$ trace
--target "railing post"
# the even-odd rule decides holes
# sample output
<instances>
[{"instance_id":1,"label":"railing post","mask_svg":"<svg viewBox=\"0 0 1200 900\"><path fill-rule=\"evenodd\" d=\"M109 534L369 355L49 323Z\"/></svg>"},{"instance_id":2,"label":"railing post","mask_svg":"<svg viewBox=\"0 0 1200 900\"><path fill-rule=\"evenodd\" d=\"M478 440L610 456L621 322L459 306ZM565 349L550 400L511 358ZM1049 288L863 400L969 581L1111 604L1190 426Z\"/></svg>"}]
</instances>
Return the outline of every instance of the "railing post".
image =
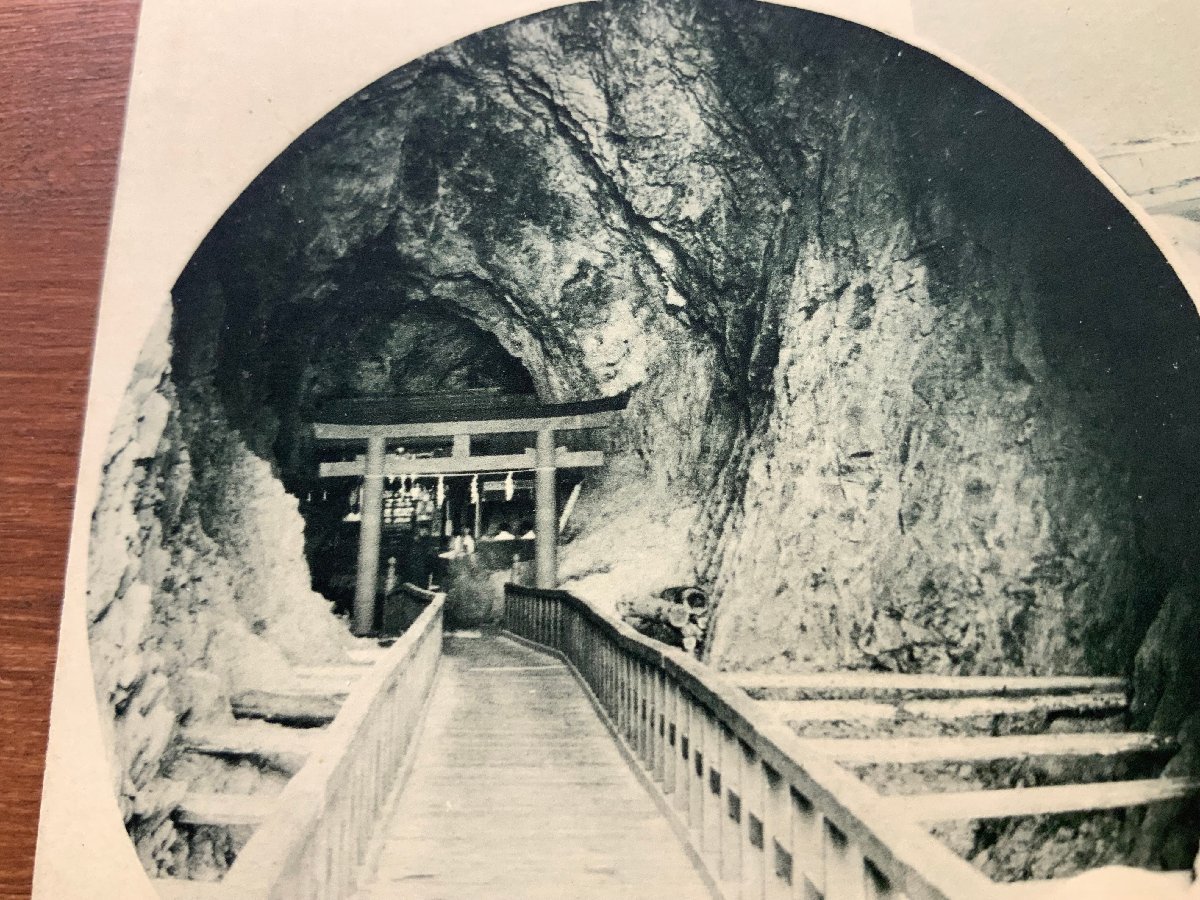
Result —
<instances>
[{"instance_id":1,"label":"railing post","mask_svg":"<svg viewBox=\"0 0 1200 900\"><path fill-rule=\"evenodd\" d=\"M765 768L764 826L763 864L765 887L765 897L769 900L790 900L795 896L803 896L792 890L796 878L792 840L792 803L789 786L779 773Z\"/></svg>"},{"instance_id":2,"label":"railing post","mask_svg":"<svg viewBox=\"0 0 1200 900\"><path fill-rule=\"evenodd\" d=\"M633 746L632 694L631 673L632 660L623 652L618 651L617 663L619 687L621 722L621 733L626 741Z\"/></svg>"},{"instance_id":3,"label":"railing post","mask_svg":"<svg viewBox=\"0 0 1200 900\"><path fill-rule=\"evenodd\" d=\"M673 795L676 790L676 776L678 755L680 697L678 686L664 671L663 675L664 695L664 713L666 725L663 747L663 758L661 772L663 794Z\"/></svg>"},{"instance_id":4,"label":"railing post","mask_svg":"<svg viewBox=\"0 0 1200 900\"><path fill-rule=\"evenodd\" d=\"M730 882L737 882L741 876L741 835L744 817L742 790L740 780L742 765L742 750L738 740L731 730L721 727L721 769L723 781L724 800L721 818L721 878Z\"/></svg>"},{"instance_id":5,"label":"railing post","mask_svg":"<svg viewBox=\"0 0 1200 900\"><path fill-rule=\"evenodd\" d=\"M652 778L661 785L664 737L662 700L663 696L662 671L656 666L649 666L649 685L650 703L648 720L650 741L648 765Z\"/></svg>"},{"instance_id":6,"label":"railing post","mask_svg":"<svg viewBox=\"0 0 1200 900\"><path fill-rule=\"evenodd\" d=\"M614 644L606 640L608 660L607 664L610 700L614 722L617 722L619 735L623 716L622 701L620 687L619 669L621 656L620 652Z\"/></svg>"},{"instance_id":7,"label":"railing post","mask_svg":"<svg viewBox=\"0 0 1200 900\"><path fill-rule=\"evenodd\" d=\"M615 708L612 701L611 657L612 649L609 641L592 626L590 626L593 632L594 638L599 648L602 693L600 694L602 704L607 711L612 723L616 723Z\"/></svg>"},{"instance_id":8,"label":"railing post","mask_svg":"<svg viewBox=\"0 0 1200 900\"><path fill-rule=\"evenodd\" d=\"M702 849L719 862L721 851L722 792L720 767L721 741L720 726L714 718L706 709L703 726L702 767L704 779L701 791L703 824L702 829Z\"/></svg>"},{"instance_id":9,"label":"railing post","mask_svg":"<svg viewBox=\"0 0 1200 900\"><path fill-rule=\"evenodd\" d=\"M587 678L595 696L602 699L601 657L598 642L588 622L582 616L579 612L572 607L565 620L570 642L579 658L586 661Z\"/></svg>"},{"instance_id":10,"label":"railing post","mask_svg":"<svg viewBox=\"0 0 1200 900\"><path fill-rule=\"evenodd\" d=\"M647 765L648 751L647 721L649 713L649 706L647 686L647 670L643 661L639 659L635 662L636 676L636 750L643 766Z\"/></svg>"},{"instance_id":11,"label":"railing post","mask_svg":"<svg viewBox=\"0 0 1200 900\"><path fill-rule=\"evenodd\" d=\"M638 677L639 673L637 662L633 657L627 657L627 670L628 716L629 742L635 753L638 753L638 737L640 724L639 711Z\"/></svg>"},{"instance_id":12,"label":"railing post","mask_svg":"<svg viewBox=\"0 0 1200 900\"><path fill-rule=\"evenodd\" d=\"M561 649L569 648L571 657L579 660L579 646L573 641L574 631L568 627L573 621L564 619L564 601L559 599L554 602L554 616L555 646ZM565 637L568 633L572 636L572 640L568 643ZM590 666L590 659L587 664Z\"/></svg>"},{"instance_id":13,"label":"railing post","mask_svg":"<svg viewBox=\"0 0 1200 900\"><path fill-rule=\"evenodd\" d=\"M904 896L895 889L887 877L881 872L868 860L864 859L865 889L867 900L895 900Z\"/></svg>"},{"instance_id":14,"label":"railing post","mask_svg":"<svg viewBox=\"0 0 1200 900\"><path fill-rule=\"evenodd\" d=\"M641 747L642 728L640 683L641 673L640 663L636 658L630 657L630 691L631 695L630 706L630 744L640 761L642 752Z\"/></svg>"},{"instance_id":15,"label":"railing post","mask_svg":"<svg viewBox=\"0 0 1200 900\"><path fill-rule=\"evenodd\" d=\"M628 659L627 668L629 703L629 743L635 754L640 757L640 697L638 687L638 680L640 676L640 669L638 661L631 655Z\"/></svg>"},{"instance_id":16,"label":"railing post","mask_svg":"<svg viewBox=\"0 0 1200 900\"><path fill-rule=\"evenodd\" d=\"M824 819L807 798L792 789L792 843L794 858L793 879L800 889L796 895L802 897L812 896L808 886L820 896L824 896L826 883L824 847Z\"/></svg>"},{"instance_id":17,"label":"railing post","mask_svg":"<svg viewBox=\"0 0 1200 900\"><path fill-rule=\"evenodd\" d=\"M764 806L767 774L756 753L747 745L741 744L742 754L740 779L742 798L741 857L742 900L764 900L764 859L768 856L766 852L765 817Z\"/></svg>"},{"instance_id":18,"label":"railing post","mask_svg":"<svg viewBox=\"0 0 1200 900\"><path fill-rule=\"evenodd\" d=\"M631 745L640 760L641 746L641 724L642 720L640 712L641 697L640 690L640 677L641 673L639 661L630 656L629 672Z\"/></svg>"},{"instance_id":19,"label":"railing post","mask_svg":"<svg viewBox=\"0 0 1200 900\"><path fill-rule=\"evenodd\" d=\"M561 599L557 599L553 602L552 613L552 622L554 638L554 646L564 653L577 664L576 666L584 676L590 685L590 662L582 657L579 652L579 648L575 642L573 630L569 619L564 612L564 604Z\"/></svg>"},{"instance_id":20,"label":"railing post","mask_svg":"<svg viewBox=\"0 0 1200 900\"><path fill-rule=\"evenodd\" d=\"M671 706L672 699L669 690L669 679L660 661L659 676L659 744L658 775L662 791L666 794L673 792L673 777L668 779L667 770L668 762L672 755L673 745L670 740L670 729L673 721Z\"/></svg>"},{"instance_id":21,"label":"railing post","mask_svg":"<svg viewBox=\"0 0 1200 900\"><path fill-rule=\"evenodd\" d=\"M692 780L691 776L692 728L695 706L689 694L679 687L678 695L679 708L676 717L678 725L675 776L675 807L683 813L685 819L689 825L693 824L691 810L691 790Z\"/></svg>"},{"instance_id":22,"label":"railing post","mask_svg":"<svg viewBox=\"0 0 1200 900\"><path fill-rule=\"evenodd\" d=\"M619 726L623 725L624 719L623 694L623 682L621 676L621 669L623 654L614 642L610 645L610 657L609 661L611 689L615 711L620 718Z\"/></svg>"},{"instance_id":23,"label":"railing post","mask_svg":"<svg viewBox=\"0 0 1200 900\"><path fill-rule=\"evenodd\" d=\"M704 807L704 774L702 760L707 715L699 704L689 698L689 722L688 726L689 748L689 759L686 766L687 772L687 809L689 826L701 837L699 842L702 847L704 823L703 813Z\"/></svg>"},{"instance_id":24,"label":"railing post","mask_svg":"<svg viewBox=\"0 0 1200 900\"><path fill-rule=\"evenodd\" d=\"M658 712L655 708L654 698L655 692L654 688L658 675L654 667L647 662L642 662L642 689L646 698L646 742L642 758L642 762L646 763L646 769L650 774L650 778L654 778L655 757L658 750L658 728L654 728L654 719Z\"/></svg>"},{"instance_id":25,"label":"railing post","mask_svg":"<svg viewBox=\"0 0 1200 900\"><path fill-rule=\"evenodd\" d=\"M825 869L826 887L825 897L829 900L866 900L866 872L862 853L853 840L826 819L824 826Z\"/></svg>"}]
</instances>

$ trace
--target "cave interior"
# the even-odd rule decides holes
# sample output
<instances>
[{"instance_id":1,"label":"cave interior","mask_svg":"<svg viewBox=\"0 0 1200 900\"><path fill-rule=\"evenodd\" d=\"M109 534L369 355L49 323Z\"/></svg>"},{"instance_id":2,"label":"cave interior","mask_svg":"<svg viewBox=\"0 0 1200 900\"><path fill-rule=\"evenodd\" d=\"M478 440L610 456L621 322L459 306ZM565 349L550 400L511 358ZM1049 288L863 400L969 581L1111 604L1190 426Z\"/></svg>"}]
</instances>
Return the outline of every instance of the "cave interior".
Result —
<instances>
[{"instance_id":1,"label":"cave interior","mask_svg":"<svg viewBox=\"0 0 1200 900\"><path fill-rule=\"evenodd\" d=\"M562 8L481 33L399 68L336 107L279 155L219 220L175 285L171 325L130 389L133 414L111 458L95 530L90 618L99 697L112 712L117 794L148 869L187 855L145 790L171 766L174 735L272 667L344 655L353 558L356 481L317 479L319 463L350 459L357 449L316 444L311 426L331 403L433 395L528 395L548 404L630 393L621 426L570 447L604 449L607 466L560 483L559 504L581 485L562 549L562 585L618 612L671 588L696 587L710 599L700 656L719 670L1125 675L1132 698L1119 726L1175 736L1181 749L1155 772L1200 775L1200 590L1198 580L1200 325L1194 305L1143 226L1056 137L1007 100L938 59L873 31L825 16L748 3L612 0ZM1194 812L1183 804L1125 815L983 826L950 839L1009 879L1115 859L1155 867L1189 866L1196 849ZM970 773L969 784L1053 784L1063 771L1021 763ZM524 483L482 523L483 532L532 517ZM469 479L448 487L453 529L468 525ZM231 660L250 647L264 657L257 672ZM487 451L524 450L529 441L492 439ZM149 682L160 685L153 703L129 705ZM128 663L128 621L136 621L137 663ZM951 779L945 769L903 778ZM205 866L225 852L209 841Z\"/></svg>"}]
</instances>

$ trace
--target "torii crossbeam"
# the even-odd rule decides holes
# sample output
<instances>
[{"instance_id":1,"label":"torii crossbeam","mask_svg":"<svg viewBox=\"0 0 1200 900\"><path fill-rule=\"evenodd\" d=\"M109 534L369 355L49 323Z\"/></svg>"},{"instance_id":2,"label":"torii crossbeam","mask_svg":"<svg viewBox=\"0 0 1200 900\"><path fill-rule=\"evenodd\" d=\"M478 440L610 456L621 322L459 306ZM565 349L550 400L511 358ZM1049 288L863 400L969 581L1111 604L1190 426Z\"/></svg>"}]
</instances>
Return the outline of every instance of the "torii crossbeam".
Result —
<instances>
[{"instance_id":1,"label":"torii crossbeam","mask_svg":"<svg viewBox=\"0 0 1200 900\"><path fill-rule=\"evenodd\" d=\"M503 471L535 471L535 551L537 587L557 587L557 469L601 466L605 460L602 451L568 451L556 448L556 432L606 428L627 405L628 395L572 403L544 404L529 396L474 392L331 404L320 411L323 421L313 424L317 441L366 444L365 453L350 461L320 463L319 477L362 477L361 524L352 628L359 636L372 632L374 624L381 533L383 481L385 477L455 475ZM534 447L517 454L471 455L472 435L536 435ZM388 457L388 443L441 438L450 442L448 454L399 459Z\"/></svg>"}]
</instances>

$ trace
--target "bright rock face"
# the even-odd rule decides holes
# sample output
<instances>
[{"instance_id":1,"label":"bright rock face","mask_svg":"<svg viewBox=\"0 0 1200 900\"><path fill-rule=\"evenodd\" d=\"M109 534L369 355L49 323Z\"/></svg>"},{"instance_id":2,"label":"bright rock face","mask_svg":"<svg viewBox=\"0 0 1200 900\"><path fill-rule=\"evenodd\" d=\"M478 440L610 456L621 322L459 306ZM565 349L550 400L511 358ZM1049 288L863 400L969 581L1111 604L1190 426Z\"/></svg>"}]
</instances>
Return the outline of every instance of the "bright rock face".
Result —
<instances>
[{"instance_id":1,"label":"bright rock face","mask_svg":"<svg viewBox=\"0 0 1200 900\"><path fill-rule=\"evenodd\" d=\"M183 728L232 724L230 698L239 691L286 687L292 665L341 661L350 641L346 630L332 616L324 599L310 588L303 552L303 525L295 498L286 493L266 462L252 454L216 418L198 421L196 401L183 414L167 361L170 351L165 318L144 349L109 442L102 492L93 517L89 565L88 618L94 676L102 723L108 731L115 793L127 827L148 872L198 873L188 835L180 832L169 817L187 789L208 790L214 786L171 776Z\"/></svg>"},{"instance_id":2,"label":"bright rock face","mask_svg":"<svg viewBox=\"0 0 1200 900\"><path fill-rule=\"evenodd\" d=\"M935 59L854 25L764 4L617 0L557 10L475 36L397 70L338 107L278 158L219 222L176 285L171 378L181 422L218 417L216 428L184 430L192 480L267 483L266 459L294 491L312 474L305 427L319 401L340 391L531 383L546 400L635 392L623 427L611 436L613 465L585 491L561 568L581 589L609 603L686 581L703 585L717 602L708 659L721 668L821 669L839 667L966 673L1126 672L1166 597L1173 597L1151 637L1177 633L1180 608L1197 608L1187 573L1195 567L1200 485L1192 459L1200 422L1200 323L1189 298L1140 226L1058 142L1011 105ZM1164 688L1195 677L1195 666L1160 645L1140 656L1139 671L1157 673L1138 697L1148 722ZM212 524L216 553L228 553L243 516L230 500L230 532ZM282 602L263 617L264 636L289 634ZM1157 719L1177 729L1188 715L1176 705ZM294 576L255 564L269 578Z\"/></svg>"}]
</instances>

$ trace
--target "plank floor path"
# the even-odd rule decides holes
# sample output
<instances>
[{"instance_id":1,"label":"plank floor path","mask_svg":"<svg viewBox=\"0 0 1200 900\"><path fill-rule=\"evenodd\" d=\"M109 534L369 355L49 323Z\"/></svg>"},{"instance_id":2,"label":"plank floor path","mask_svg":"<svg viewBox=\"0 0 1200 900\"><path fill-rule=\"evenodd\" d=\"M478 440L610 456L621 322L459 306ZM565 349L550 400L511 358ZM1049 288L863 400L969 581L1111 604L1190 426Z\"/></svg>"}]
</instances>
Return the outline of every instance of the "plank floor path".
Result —
<instances>
[{"instance_id":1,"label":"plank floor path","mask_svg":"<svg viewBox=\"0 0 1200 900\"><path fill-rule=\"evenodd\" d=\"M712 896L674 831L624 757L581 686L561 662L505 638L449 636L410 777L396 805L383 824L375 872L366 878L358 900L459 898L565 900L569 898L708 898Z\"/></svg>"}]
</instances>

